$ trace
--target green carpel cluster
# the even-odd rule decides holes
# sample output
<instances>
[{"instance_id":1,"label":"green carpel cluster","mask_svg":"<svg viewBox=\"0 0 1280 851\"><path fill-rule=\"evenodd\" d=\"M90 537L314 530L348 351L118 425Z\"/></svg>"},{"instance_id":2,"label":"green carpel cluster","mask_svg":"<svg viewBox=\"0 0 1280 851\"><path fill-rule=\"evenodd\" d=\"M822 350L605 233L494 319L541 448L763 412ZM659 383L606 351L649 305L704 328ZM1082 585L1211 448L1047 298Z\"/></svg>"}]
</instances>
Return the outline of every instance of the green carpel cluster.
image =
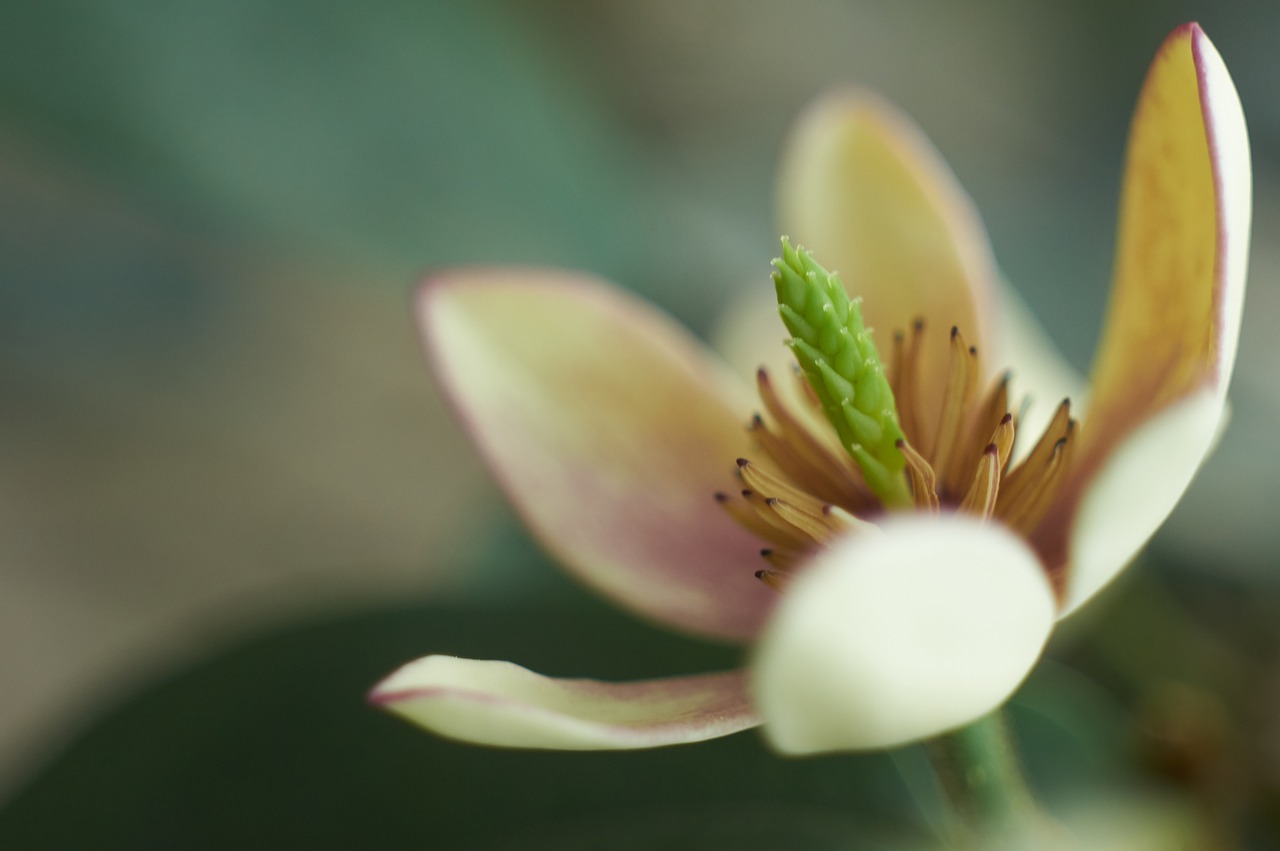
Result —
<instances>
[{"instance_id":1,"label":"green carpel cluster","mask_svg":"<svg viewBox=\"0 0 1280 851\"><path fill-rule=\"evenodd\" d=\"M904 436L898 420L895 402L882 362L862 318L859 299L850 299L837 275L827 272L804 248L793 248L786 237L782 238L782 256L774 260L773 278L781 317L792 338L787 342L844 446L854 458L872 492L887 506L909 506L912 500L904 473L905 459L896 444Z\"/></svg>"}]
</instances>

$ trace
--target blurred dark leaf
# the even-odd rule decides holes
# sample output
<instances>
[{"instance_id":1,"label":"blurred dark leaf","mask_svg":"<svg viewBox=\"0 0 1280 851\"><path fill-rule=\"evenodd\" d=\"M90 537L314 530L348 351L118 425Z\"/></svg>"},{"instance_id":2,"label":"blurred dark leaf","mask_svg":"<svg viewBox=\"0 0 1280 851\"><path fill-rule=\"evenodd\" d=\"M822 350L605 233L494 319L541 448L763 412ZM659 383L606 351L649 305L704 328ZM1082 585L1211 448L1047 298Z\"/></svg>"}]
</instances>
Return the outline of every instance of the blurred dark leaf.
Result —
<instances>
[{"instance_id":1,"label":"blurred dark leaf","mask_svg":"<svg viewBox=\"0 0 1280 851\"><path fill-rule=\"evenodd\" d=\"M620 679L720 668L734 664L739 653L664 635L597 606L534 611L410 608L309 625L255 640L155 685L99 720L23 789L0 816L0 848L225 848L474 847L486 841L500 847L588 847L592 837L626 824L665 847L699 848L718 835L735 847L772 847L781 834L811 838L811 847L833 847L821 838L845 835L854 811L910 822L912 807L886 756L789 761L772 756L752 733L686 748L620 754L509 752L473 748L438 740L365 706L362 696L377 679L413 656L433 651L510 659L546 672Z\"/></svg>"},{"instance_id":2,"label":"blurred dark leaf","mask_svg":"<svg viewBox=\"0 0 1280 851\"><path fill-rule=\"evenodd\" d=\"M776 848L785 836L813 848L837 847L879 824L916 825L930 801L915 802L887 754L789 761L773 756L751 732L696 746L632 753L555 753L495 751L443 742L365 706L362 696L375 681L406 660L428 652L511 659L549 674L622 679L720 669L738 663L740 651L684 640L637 623L578 592L555 595L564 602L537 609L408 607L304 625L258 638L159 682L99 719L31 781L0 815L0 848L249 848L444 847L551 848L600 847L601 837L622 830L636 848ZM1029 766L1062 784L1099 777L1115 754L1105 701L1090 700L1078 681L1049 669L1024 690L1015 717ZM919 754L909 749L898 754L899 768Z\"/></svg>"}]
</instances>

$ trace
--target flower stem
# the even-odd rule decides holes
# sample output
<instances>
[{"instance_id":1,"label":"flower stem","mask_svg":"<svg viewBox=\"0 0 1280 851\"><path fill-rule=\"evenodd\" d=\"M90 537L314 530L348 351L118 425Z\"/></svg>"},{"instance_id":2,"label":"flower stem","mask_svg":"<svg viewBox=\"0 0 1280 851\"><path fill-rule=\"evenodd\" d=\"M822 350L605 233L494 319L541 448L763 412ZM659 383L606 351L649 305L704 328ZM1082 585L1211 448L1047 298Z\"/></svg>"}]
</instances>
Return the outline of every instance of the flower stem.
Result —
<instances>
[{"instance_id":1,"label":"flower stem","mask_svg":"<svg viewBox=\"0 0 1280 851\"><path fill-rule=\"evenodd\" d=\"M928 747L929 756L947 799L951 805L962 832L972 837L983 838L1018 833L1032 826L1039 814L1022 773L1008 726L998 710L966 727L931 742Z\"/></svg>"}]
</instances>

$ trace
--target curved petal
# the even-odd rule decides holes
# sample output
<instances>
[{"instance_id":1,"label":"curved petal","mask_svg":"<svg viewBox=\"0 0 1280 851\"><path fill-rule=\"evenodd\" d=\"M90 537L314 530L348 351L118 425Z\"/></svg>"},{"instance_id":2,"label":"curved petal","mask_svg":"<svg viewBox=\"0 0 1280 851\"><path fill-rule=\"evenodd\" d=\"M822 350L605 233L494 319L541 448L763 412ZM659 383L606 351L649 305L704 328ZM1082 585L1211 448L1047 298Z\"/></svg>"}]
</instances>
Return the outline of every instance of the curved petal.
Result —
<instances>
[{"instance_id":1,"label":"curved petal","mask_svg":"<svg viewBox=\"0 0 1280 851\"><path fill-rule=\"evenodd\" d=\"M1083 425L1075 469L1035 540L1050 564L1066 566L1068 587L1076 581L1073 548L1084 530L1071 530L1091 482L1101 477L1133 433L1157 413L1184 399L1207 392L1222 406L1236 353L1243 300L1251 213L1251 183L1247 135L1239 101L1222 60L1200 28L1192 23L1177 30L1162 45L1144 83L1130 135L1120 216L1120 232L1114 284L1108 318L1095 363L1089 413ZM1212 443L1194 435L1187 440L1201 448L1165 456L1164 463L1182 468L1168 477L1187 483ZM1082 590L1068 589L1068 599L1085 599L1103 574L1118 572L1133 553L1126 553L1120 562L1079 568L1091 577ZM1148 488L1134 496L1162 505L1167 495ZM1159 521L1167 510L1142 510L1137 514ZM1134 534L1143 541L1155 530L1153 525ZM1194 417L1218 422L1221 412Z\"/></svg>"},{"instance_id":2,"label":"curved petal","mask_svg":"<svg viewBox=\"0 0 1280 851\"><path fill-rule=\"evenodd\" d=\"M494 473L530 529L571 572L628 607L655 620L708 636L737 639L754 635L774 596L753 577L759 543L725 515L712 496L733 484L734 459L749 453L745 422L755 406L747 389L682 329L644 303L597 279L558 271L478 270L441 275L426 283L420 295L419 315L430 356L441 382Z\"/></svg>"},{"instance_id":3,"label":"curved petal","mask_svg":"<svg viewBox=\"0 0 1280 851\"><path fill-rule=\"evenodd\" d=\"M883 355L889 354L893 332L907 329L915 318L923 317L930 328L924 359L927 399L940 399L948 353L948 328L958 326L969 341L985 351L994 306L996 275L988 241L975 208L932 146L912 123L887 104L864 92L843 90L819 99L801 118L784 152L778 187L782 230L812 250L821 264L839 272L851 295L864 297L863 312Z\"/></svg>"},{"instance_id":4,"label":"curved petal","mask_svg":"<svg viewBox=\"0 0 1280 851\"><path fill-rule=\"evenodd\" d=\"M626 683L609 683L591 680L548 678L509 662L472 660L439 655L425 657L403 666L376 687L369 700L430 731L455 740L502 747L572 750L638 749L701 741L734 733L758 724L745 695L743 674L734 672Z\"/></svg>"},{"instance_id":5,"label":"curved petal","mask_svg":"<svg viewBox=\"0 0 1280 851\"><path fill-rule=\"evenodd\" d=\"M1215 391L1208 388L1160 412L1127 437L1108 457L1083 494L1074 519L1070 542L1071 559L1062 616L1071 613L1111 581L1127 565L1176 506L1201 464L1215 446L1225 419L1225 404Z\"/></svg>"},{"instance_id":6,"label":"curved petal","mask_svg":"<svg viewBox=\"0 0 1280 851\"><path fill-rule=\"evenodd\" d=\"M1039 656L1054 623L1054 595L1037 559L1023 542L1003 528L957 515L897 519L884 523L884 535L854 537L819 556L788 588L760 640L751 689L769 741L780 751L796 754L889 747L932 736L973 721L1000 705L1024 678Z\"/></svg>"}]
</instances>

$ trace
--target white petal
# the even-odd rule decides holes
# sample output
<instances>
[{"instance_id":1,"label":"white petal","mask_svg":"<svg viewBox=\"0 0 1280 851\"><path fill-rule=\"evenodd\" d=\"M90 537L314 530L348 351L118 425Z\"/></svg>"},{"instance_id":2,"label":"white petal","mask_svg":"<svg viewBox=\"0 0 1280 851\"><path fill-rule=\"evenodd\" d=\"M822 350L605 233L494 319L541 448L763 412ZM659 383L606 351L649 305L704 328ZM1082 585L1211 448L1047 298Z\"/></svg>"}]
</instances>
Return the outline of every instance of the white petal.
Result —
<instances>
[{"instance_id":1,"label":"white petal","mask_svg":"<svg viewBox=\"0 0 1280 851\"><path fill-rule=\"evenodd\" d=\"M439 655L425 657L403 666L376 687L369 700L439 735L469 743L518 748L573 750L633 749L687 743L728 735L758 724L748 702L741 671L623 683L548 678L509 662L473 660Z\"/></svg>"},{"instance_id":2,"label":"white petal","mask_svg":"<svg viewBox=\"0 0 1280 851\"><path fill-rule=\"evenodd\" d=\"M883 524L884 534L850 538L823 554L789 586L762 636L753 670L752 691L769 742L780 751L796 754L889 747L932 736L975 720L1003 703L1034 665L1052 628L1056 604L1036 555L1007 530L958 515L893 519Z\"/></svg>"},{"instance_id":3,"label":"white petal","mask_svg":"<svg viewBox=\"0 0 1280 851\"><path fill-rule=\"evenodd\" d=\"M1085 490L1071 536L1072 565L1063 615L1069 614L1095 594L1116 576L1170 514L1217 440L1227 406L1215 388L1209 387L1152 417L1117 448Z\"/></svg>"}]
</instances>

